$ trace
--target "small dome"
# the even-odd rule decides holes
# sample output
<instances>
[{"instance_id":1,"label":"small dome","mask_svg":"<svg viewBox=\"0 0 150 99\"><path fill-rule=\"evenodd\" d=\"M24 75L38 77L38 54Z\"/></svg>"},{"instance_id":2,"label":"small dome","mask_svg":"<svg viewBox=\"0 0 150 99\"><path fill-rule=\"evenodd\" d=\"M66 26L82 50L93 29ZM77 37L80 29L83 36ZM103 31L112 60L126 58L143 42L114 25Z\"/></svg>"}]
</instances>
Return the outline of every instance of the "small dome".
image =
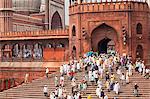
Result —
<instances>
[{"instance_id":1,"label":"small dome","mask_svg":"<svg viewBox=\"0 0 150 99\"><path fill-rule=\"evenodd\" d=\"M40 12L41 0L12 0L13 2L13 7L15 11L20 12L27 12L31 13Z\"/></svg>"}]
</instances>

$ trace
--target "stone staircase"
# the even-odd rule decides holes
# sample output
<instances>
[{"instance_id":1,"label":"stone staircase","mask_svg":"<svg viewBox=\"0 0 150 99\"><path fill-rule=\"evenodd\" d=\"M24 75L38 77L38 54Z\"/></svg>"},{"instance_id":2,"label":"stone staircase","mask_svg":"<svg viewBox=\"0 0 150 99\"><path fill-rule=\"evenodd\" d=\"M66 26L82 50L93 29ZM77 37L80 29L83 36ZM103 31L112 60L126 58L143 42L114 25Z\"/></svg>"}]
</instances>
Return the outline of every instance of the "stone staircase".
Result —
<instances>
[{"instance_id":1,"label":"stone staircase","mask_svg":"<svg viewBox=\"0 0 150 99\"><path fill-rule=\"evenodd\" d=\"M44 77L36 80L32 81L32 83L26 84L21 85L11 89L0 92L0 99L46 99L48 98L43 95L43 86L48 84L49 92L54 91L55 88L54 83L54 75L58 75L59 78L60 76L61 75L57 72L53 74L48 75L51 77L49 79L45 78ZM106 95L107 94L109 98L110 99L112 99L114 97L118 97L120 99L150 99L150 82L149 78L148 80L143 77L139 74L134 72L134 75L130 77L130 81L131 83L127 85L121 86L121 93L119 95L115 95L114 92L106 92L108 91L104 90ZM91 85L89 81L88 84L88 89L83 92L87 94L80 94L82 95L82 99L87 99L87 96L90 94L92 97L92 99L98 99L95 92L97 86L95 85ZM133 87L136 82L139 86L139 89L140 97L134 97L133 92ZM66 75L65 78L65 87L67 91L67 93L70 93L71 91L71 82L67 80ZM81 81L82 78L84 74L84 72L81 72L76 74L77 82Z\"/></svg>"},{"instance_id":2,"label":"stone staircase","mask_svg":"<svg viewBox=\"0 0 150 99\"><path fill-rule=\"evenodd\" d=\"M110 99L114 98L115 97L119 98L120 99L150 99L150 80L148 80L144 78L139 74L138 73L134 73L134 75L130 77L130 83L125 85L121 85L120 83L121 87L121 91L119 95L116 95L113 91L109 92L105 90L104 89L105 94L107 94ZM93 99L100 99L98 98L97 97L95 91L97 87L98 86L89 86L86 91L87 94L82 96L84 98L82 99L86 99L89 94L91 95ZM133 92L133 87L135 83L137 83L139 87L139 89L140 97L134 97ZM118 81L120 82L119 79Z\"/></svg>"}]
</instances>

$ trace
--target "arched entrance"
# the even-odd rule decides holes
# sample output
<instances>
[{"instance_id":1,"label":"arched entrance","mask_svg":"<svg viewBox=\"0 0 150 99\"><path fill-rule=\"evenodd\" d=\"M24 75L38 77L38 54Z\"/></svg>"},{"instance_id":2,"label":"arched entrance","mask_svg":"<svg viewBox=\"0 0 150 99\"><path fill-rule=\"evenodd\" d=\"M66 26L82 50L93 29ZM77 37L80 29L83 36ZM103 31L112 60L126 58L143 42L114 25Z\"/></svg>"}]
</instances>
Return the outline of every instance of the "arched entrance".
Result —
<instances>
[{"instance_id":1,"label":"arched entrance","mask_svg":"<svg viewBox=\"0 0 150 99\"><path fill-rule=\"evenodd\" d=\"M109 26L104 23L94 29L91 36L91 45L92 49L94 52L98 52L99 54L102 53L109 53L115 50L119 45L117 45L118 40L117 33L115 29Z\"/></svg>"},{"instance_id":2,"label":"arched entrance","mask_svg":"<svg viewBox=\"0 0 150 99\"><path fill-rule=\"evenodd\" d=\"M107 46L109 41L111 41L111 39L107 38L105 38L101 40L98 44L98 53L107 53Z\"/></svg>"},{"instance_id":3,"label":"arched entrance","mask_svg":"<svg viewBox=\"0 0 150 99\"><path fill-rule=\"evenodd\" d=\"M61 28L62 29L63 28L62 24L62 20L58 12L57 11L53 14L51 24L51 29L57 29Z\"/></svg>"}]
</instances>

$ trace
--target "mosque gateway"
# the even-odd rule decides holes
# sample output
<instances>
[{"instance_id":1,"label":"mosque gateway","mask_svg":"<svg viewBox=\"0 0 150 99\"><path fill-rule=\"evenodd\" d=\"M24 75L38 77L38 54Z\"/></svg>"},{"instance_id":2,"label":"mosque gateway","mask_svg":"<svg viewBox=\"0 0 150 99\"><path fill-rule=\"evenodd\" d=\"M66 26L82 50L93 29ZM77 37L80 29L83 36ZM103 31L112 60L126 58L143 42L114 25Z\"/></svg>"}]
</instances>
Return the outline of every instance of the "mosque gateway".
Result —
<instances>
[{"instance_id":1,"label":"mosque gateway","mask_svg":"<svg viewBox=\"0 0 150 99\"><path fill-rule=\"evenodd\" d=\"M133 64L138 60L142 63L148 68L150 67L150 10L149 3L150 5L150 0L67 0L68 6L69 18L70 19L65 19L65 0L0 0L0 78L4 79L9 77L21 82L26 74L29 73L31 79L36 79L45 75L45 67L48 67L51 73L60 69L61 64L64 64L70 62L70 60L79 60L86 55L91 55L91 53L104 56L115 54L132 59ZM69 25L65 25L65 20L68 20ZM1 89L2 84L0 80L0 91L5 89ZM0 96L1 99L1 93Z\"/></svg>"}]
</instances>

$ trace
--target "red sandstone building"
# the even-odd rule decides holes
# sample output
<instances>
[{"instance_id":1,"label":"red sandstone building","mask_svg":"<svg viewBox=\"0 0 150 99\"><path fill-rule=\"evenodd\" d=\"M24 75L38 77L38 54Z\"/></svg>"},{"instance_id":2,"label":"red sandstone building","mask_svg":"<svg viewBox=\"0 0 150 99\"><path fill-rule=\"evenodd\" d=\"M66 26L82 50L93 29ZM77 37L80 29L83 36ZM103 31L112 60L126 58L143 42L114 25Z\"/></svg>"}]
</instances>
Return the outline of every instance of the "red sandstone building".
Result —
<instances>
[{"instance_id":1,"label":"red sandstone building","mask_svg":"<svg viewBox=\"0 0 150 99\"><path fill-rule=\"evenodd\" d=\"M117 2L106 2L109 0L105 0L107 1L99 3L98 1L94 2L83 2L79 1L70 6L69 13L69 18L70 16L69 23L69 35L70 39L69 45L69 49L75 50L76 52L77 57L90 50L97 51L100 53L103 52L107 53L108 46L112 46L118 53L122 54L126 54L131 55L134 61L137 58L141 58L145 60L147 64L150 58L150 43L149 45L150 39L150 18L149 7L147 3L143 1L135 0L134 1L130 0L117 0Z\"/></svg>"},{"instance_id":2,"label":"red sandstone building","mask_svg":"<svg viewBox=\"0 0 150 99\"><path fill-rule=\"evenodd\" d=\"M69 13L69 28L66 28L64 23L64 4L63 0L46 0L45 6L45 10L40 11L41 1L39 0L1 0L0 3L0 59L1 63L6 62L35 62L39 61L43 62L52 61L66 61L71 58L74 57L78 58L87 52L92 50L101 53L107 53L108 49L112 49L115 50L122 55L122 54L126 54L131 55L134 61L136 58L140 58L144 59L146 64L150 64L150 12L148 4L145 0L103 0L105 1L97 0L93 1L80 0L70 0Z\"/></svg>"},{"instance_id":3,"label":"red sandstone building","mask_svg":"<svg viewBox=\"0 0 150 99\"><path fill-rule=\"evenodd\" d=\"M149 14L149 8L147 3L143 1L121 0L114 1L108 0L101 2L97 0L93 1L78 1L70 2L69 11L69 29L66 29L64 23L64 2L60 0L46 0L46 5L44 11L40 11L41 0L1 0L0 7L0 13L1 18L0 19L1 44L1 61L14 61L41 60L45 61L50 60L64 61L68 59L68 57L74 56L78 57L91 50L100 52L107 52L108 46L111 45L118 53L123 54L128 54L135 59L139 57L144 59L148 62L149 52L149 31L150 23ZM58 57L51 57L53 52L59 53Z\"/></svg>"}]
</instances>

